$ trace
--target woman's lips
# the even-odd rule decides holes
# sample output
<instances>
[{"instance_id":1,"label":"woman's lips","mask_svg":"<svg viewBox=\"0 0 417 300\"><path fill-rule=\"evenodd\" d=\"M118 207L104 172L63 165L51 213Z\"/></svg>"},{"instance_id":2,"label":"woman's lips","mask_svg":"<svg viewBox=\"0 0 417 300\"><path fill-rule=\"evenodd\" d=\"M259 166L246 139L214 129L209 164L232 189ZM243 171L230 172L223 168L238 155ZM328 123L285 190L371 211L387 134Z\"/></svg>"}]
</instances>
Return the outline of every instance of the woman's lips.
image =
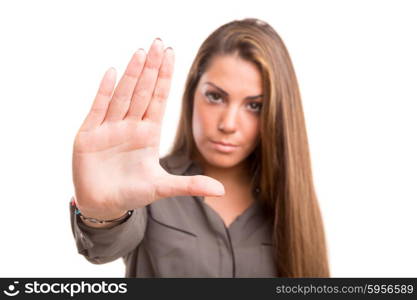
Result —
<instances>
[{"instance_id":1,"label":"woman's lips","mask_svg":"<svg viewBox=\"0 0 417 300\"><path fill-rule=\"evenodd\" d=\"M213 146L213 148L221 152L228 153L235 151L238 146L233 144L226 143L213 141L210 141Z\"/></svg>"}]
</instances>

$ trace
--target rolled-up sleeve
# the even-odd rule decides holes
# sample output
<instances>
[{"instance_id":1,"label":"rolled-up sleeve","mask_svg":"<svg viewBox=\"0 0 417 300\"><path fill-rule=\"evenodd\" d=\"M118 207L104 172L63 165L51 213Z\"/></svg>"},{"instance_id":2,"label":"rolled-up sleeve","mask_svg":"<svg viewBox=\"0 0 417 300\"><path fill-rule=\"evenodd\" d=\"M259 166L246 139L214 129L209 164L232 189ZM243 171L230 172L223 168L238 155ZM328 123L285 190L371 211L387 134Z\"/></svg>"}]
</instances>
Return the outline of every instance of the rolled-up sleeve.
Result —
<instances>
[{"instance_id":1,"label":"rolled-up sleeve","mask_svg":"<svg viewBox=\"0 0 417 300\"><path fill-rule=\"evenodd\" d=\"M137 247L144 237L147 221L147 214L146 207L135 209L130 217L126 221L111 228L93 228L88 226L82 222L79 216L75 214L75 207L70 203L70 218L72 231L78 251L81 254L90 262L96 264L104 264L115 260L126 255Z\"/></svg>"}]
</instances>

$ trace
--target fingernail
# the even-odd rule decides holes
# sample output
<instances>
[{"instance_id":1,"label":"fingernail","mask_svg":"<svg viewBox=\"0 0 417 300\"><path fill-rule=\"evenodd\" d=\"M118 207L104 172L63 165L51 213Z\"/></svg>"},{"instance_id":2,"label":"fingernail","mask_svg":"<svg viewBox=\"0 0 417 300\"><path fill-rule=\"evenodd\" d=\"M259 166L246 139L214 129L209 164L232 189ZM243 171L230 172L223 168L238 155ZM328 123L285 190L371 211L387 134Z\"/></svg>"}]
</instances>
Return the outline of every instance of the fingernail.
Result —
<instances>
[{"instance_id":1,"label":"fingernail","mask_svg":"<svg viewBox=\"0 0 417 300\"><path fill-rule=\"evenodd\" d=\"M224 187L221 183L220 186L218 183L213 189L213 193L214 191L216 195L219 196L223 196L225 193Z\"/></svg>"},{"instance_id":2,"label":"fingernail","mask_svg":"<svg viewBox=\"0 0 417 300\"><path fill-rule=\"evenodd\" d=\"M162 41L162 39L158 37L154 40L157 41L163 42Z\"/></svg>"},{"instance_id":3,"label":"fingernail","mask_svg":"<svg viewBox=\"0 0 417 300\"><path fill-rule=\"evenodd\" d=\"M116 75L116 69L114 67L110 67L106 72L108 74L110 75L108 76L112 76L112 77Z\"/></svg>"}]
</instances>

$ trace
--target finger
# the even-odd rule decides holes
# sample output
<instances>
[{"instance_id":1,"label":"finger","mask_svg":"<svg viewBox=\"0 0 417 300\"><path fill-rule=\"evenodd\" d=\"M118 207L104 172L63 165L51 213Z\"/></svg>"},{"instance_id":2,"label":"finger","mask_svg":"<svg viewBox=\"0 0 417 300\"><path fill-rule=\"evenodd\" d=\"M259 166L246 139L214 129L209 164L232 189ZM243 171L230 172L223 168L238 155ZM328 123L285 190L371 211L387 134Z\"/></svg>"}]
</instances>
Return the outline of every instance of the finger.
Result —
<instances>
[{"instance_id":1,"label":"finger","mask_svg":"<svg viewBox=\"0 0 417 300\"><path fill-rule=\"evenodd\" d=\"M146 109L149 103L153 93L155 86L156 81L158 74L163 58L164 53L163 48L163 42L159 39L155 39L151 47L147 56L145 65L142 73L135 87L133 94L132 99L129 110L125 118L128 119L141 120Z\"/></svg>"},{"instance_id":2,"label":"finger","mask_svg":"<svg viewBox=\"0 0 417 300\"><path fill-rule=\"evenodd\" d=\"M133 55L126 69L115 90L106 115L104 122L111 121L115 121L122 120L129 108L132 97L133 92L144 65L146 57L146 52L142 49L138 49Z\"/></svg>"},{"instance_id":3,"label":"finger","mask_svg":"<svg viewBox=\"0 0 417 300\"><path fill-rule=\"evenodd\" d=\"M171 84L172 77L174 66L174 51L170 47L165 50L165 53L160 70L159 71L155 89L153 93L151 101L144 115L143 119L148 119L160 123L163 117L164 111L165 111L166 101L168 97Z\"/></svg>"},{"instance_id":4,"label":"finger","mask_svg":"<svg viewBox=\"0 0 417 300\"><path fill-rule=\"evenodd\" d=\"M99 126L103 121L105 117L108 107L114 88L116 80L116 70L113 68L109 68L106 72L102 79L97 93L90 110L79 131L86 131L91 130Z\"/></svg>"},{"instance_id":5,"label":"finger","mask_svg":"<svg viewBox=\"0 0 417 300\"><path fill-rule=\"evenodd\" d=\"M221 196L225 194L224 186L218 181L214 179L207 176L200 175L190 176L179 176L168 174L157 183L156 187L156 196L158 199L177 196Z\"/></svg>"}]
</instances>

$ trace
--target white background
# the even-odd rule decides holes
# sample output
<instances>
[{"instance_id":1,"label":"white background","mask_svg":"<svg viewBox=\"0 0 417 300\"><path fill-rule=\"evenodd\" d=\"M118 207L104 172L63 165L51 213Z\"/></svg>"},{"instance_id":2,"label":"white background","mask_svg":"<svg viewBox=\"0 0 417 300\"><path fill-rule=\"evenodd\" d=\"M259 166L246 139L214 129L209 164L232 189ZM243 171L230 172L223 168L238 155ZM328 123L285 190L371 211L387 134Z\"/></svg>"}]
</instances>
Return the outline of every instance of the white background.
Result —
<instances>
[{"instance_id":1,"label":"white background","mask_svg":"<svg viewBox=\"0 0 417 300\"><path fill-rule=\"evenodd\" d=\"M121 74L132 54L139 47L148 48L155 37L159 37L176 51L176 70L163 127L161 156L172 142L179 115L180 100L188 70L199 46L214 29L229 21L246 17L257 17L270 23L282 37L291 55L300 84L313 164L314 178L326 229L332 277L417 277L416 204L417 146L416 137L417 22L415 1L170 1L138 1L2 1L0 5L0 131L1 144L0 166L1 190L0 235L0 277L124 277L124 266L121 259L105 265L93 265L77 253L70 227L68 203L73 193L71 166L71 155L73 139L91 104L100 80L106 69L112 66Z\"/></svg>"}]
</instances>

